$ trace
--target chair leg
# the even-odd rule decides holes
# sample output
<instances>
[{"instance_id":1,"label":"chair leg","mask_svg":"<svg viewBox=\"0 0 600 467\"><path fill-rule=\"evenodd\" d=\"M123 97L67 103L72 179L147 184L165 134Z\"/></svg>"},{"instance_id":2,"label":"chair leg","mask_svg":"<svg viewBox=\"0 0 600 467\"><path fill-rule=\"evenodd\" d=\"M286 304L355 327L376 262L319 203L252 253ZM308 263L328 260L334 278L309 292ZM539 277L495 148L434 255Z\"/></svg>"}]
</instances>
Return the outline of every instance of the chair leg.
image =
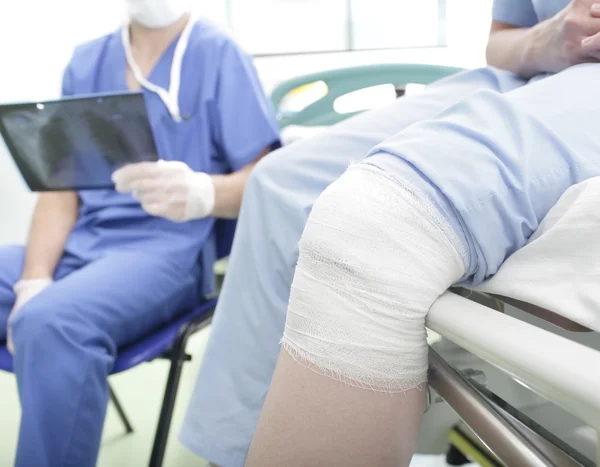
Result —
<instances>
[{"instance_id":1,"label":"chair leg","mask_svg":"<svg viewBox=\"0 0 600 467\"><path fill-rule=\"evenodd\" d=\"M110 384L109 385L110 398L125 428L127 434L131 434L134 430L116 394L112 388Z\"/></svg>"},{"instance_id":2,"label":"chair leg","mask_svg":"<svg viewBox=\"0 0 600 467\"><path fill-rule=\"evenodd\" d=\"M166 449L170 428L183 366L188 359L185 351L187 342L190 336L200 329L198 325L191 324L183 329L170 352L170 368L159 418L149 466L152 467L162 467ZM209 318L206 322L210 322Z\"/></svg>"},{"instance_id":3,"label":"chair leg","mask_svg":"<svg viewBox=\"0 0 600 467\"><path fill-rule=\"evenodd\" d=\"M216 299L214 302L212 309L180 329L179 335L175 341L173 346L167 355L171 363L158 423L156 433L149 465L151 467L162 467L166 449L171 423L183 366L185 362L191 359L186 353L186 348L187 342L190 336L211 324L216 304Z\"/></svg>"}]
</instances>

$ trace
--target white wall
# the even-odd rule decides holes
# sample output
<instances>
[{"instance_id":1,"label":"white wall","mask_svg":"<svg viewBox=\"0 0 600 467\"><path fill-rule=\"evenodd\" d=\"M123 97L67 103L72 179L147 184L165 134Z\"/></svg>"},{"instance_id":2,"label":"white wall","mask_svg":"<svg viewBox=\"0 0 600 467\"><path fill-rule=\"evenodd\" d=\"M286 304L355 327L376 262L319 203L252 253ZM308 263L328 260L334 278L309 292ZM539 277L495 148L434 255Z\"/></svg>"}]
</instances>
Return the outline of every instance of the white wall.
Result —
<instances>
[{"instance_id":1,"label":"white wall","mask_svg":"<svg viewBox=\"0 0 600 467\"><path fill-rule=\"evenodd\" d=\"M0 102L13 102L52 98L60 95L62 73L75 44L100 35L117 26L123 16L120 0L19 0L15 1L0 1L0 61L2 68L0 75ZM0 243L24 242L35 197L27 189L0 139ZM68 21L67 16L75 17L78 21Z\"/></svg>"},{"instance_id":2,"label":"white wall","mask_svg":"<svg viewBox=\"0 0 600 467\"><path fill-rule=\"evenodd\" d=\"M19 0L0 2L0 61L2 68L0 75L0 102L10 102L52 98L59 95L62 72L74 46L78 43L100 35L118 26L123 17L122 0ZM300 74L326 69L353 65L386 62L406 62L444 64L467 67L475 67L484 64L484 46L490 19L491 0L448 0L448 47L441 49L422 49L264 58L257 59L256 64L267 92L282 80ZM35 197L28 191L0 141L0 244L24 241ZM202 0L198 8L215 19L222 20L222 11L210 0ZM78 19L72 22L69 17Z\"/></svg>"}]
</instances>

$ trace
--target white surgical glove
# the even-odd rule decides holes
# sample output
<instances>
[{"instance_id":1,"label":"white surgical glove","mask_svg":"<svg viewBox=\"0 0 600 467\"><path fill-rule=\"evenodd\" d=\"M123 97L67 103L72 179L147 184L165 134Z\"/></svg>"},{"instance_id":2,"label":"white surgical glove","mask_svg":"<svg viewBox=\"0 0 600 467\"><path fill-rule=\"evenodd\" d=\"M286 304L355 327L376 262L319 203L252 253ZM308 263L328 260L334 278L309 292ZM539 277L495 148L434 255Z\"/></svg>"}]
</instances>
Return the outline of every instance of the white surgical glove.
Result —
<instances>
[{"instance_id":1,"label":"white surgical glove","mask_svg":"<svg viewBox=\"0 0 600 467\"><path fill-rule=\"evenodd\" d=\"M122 193L131 193L134 198L139 201L143 209L148 213L154 216L163 217L176 222L183 222L194 219L204 218L212 214L215 203L215 189L212 179L208 174L194 171L181 161L161 161L155 162L144 162L127 165L117 170L112 177L116 190Z\"/></svg>"},{"instance_id":2,"label":"white surgical glove","mask_svg":"<svg viewBox=\"0 0 600 467\"><path fill-rule=\"evenodd\" d=\"M51 278L39 278L41 279L21 280L14 285L13 290L16 296L16 299L8 319L7 332L7 347L10 353L14 354L14 347L12 341L11 322L14 317L23 306L46 288L54 282Z\"/></svg>"}]
</instances>

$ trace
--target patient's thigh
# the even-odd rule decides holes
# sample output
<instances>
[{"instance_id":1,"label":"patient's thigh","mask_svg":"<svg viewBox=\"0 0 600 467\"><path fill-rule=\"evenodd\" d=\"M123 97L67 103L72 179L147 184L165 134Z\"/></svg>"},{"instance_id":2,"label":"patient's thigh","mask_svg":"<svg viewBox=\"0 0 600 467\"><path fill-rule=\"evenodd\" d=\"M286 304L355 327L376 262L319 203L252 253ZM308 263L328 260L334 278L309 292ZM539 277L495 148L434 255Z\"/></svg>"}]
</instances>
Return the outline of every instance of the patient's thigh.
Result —
<instances>
[{"instance_id":1,"label":"patient's thigh","mask_svg":"<svg viewBox=\"0 0 600 467\"><path fill-rule=\"evenodd\" d=\"M487 201L473 202L462 207L466 216L481 219L486 207L502 215L503 222L497 226L500 231L524 232L523 238L509 250L509 254L521 247L566 190L573 185L600 174L600 64L586 64L574 67L503 95L504 102L497 102L498 115L487 117L493 122L495 135L488 145L493 148L498 160L496 171L487 169L483 178L488 184ZM479 222L479 234L485 242L494 241L492 237L482 235L484 228Z\"/></svg>"},{"instance_id":2,"label":"patient's thigh","mask_svg":"<svg viewBox=\"0 0 600 467\"><path fill-rule=\"evenodd\" d=\"M600 64L583 64L568 69L558 74L537 81L529 85L505 94L507 100L524 112L537 119L540 125L540 131L549 130L548 135L555 149L553 152L566 158L574 163L585 164L592 160L600 160L600 135L598 119L600 111ZM544 159L544 154L539 154L541 163Z\"/></svg>"},{"instance_id":3,"label":"patient's thigh","mask_svg":"<svg viewBox=\"0 0 600 467\"><path fill-rule=\"evenodd\" d=\"M328 185L337 179L350 164L364 158L373 147L417 122L430 119L445 109L463 100L478 90L491 90L501 93L508 92L523 86L525 82L512 73L490 68L484 68L455 74L428 86L420 93L403 97L384 107L366 112L342 122L316 136L292 144L270 154L261 161L254 173L260 178L269 178L269 186L283 184L286 190L294 191L293 201L303 208L302 212L309 212L315 200Z\"/></svg>"},{"instance_id":4,"label":"patient's thigh","mask_svg":"<svg viewBox=\"0 0 600 467\"><path fill-rule=\"evenodd\" d=\"M550 209L570 186L600 174L600 134L597 115L600 98L600 87L596 83L600 73L600 64L588 64L575 67L506 93L499 93L489 89L481 89L432 118L410 126L374 148L372 154L387 153L395 156L417 170L404 170L399 176L416 173L415 179L426 192L432 186L433 198L450 201L452 207L447 214L468 240L471 258L466 285L477 284L494 274L507 257L523 246Z\"/></svg>"},{"instance_id":5,"label":"patient's thigh","mask_svg":"<svg viewBox=\"0 0 600 467\"><path fill-rule=\"evenodd\" d=\"M335 134L346 139L348 147L366 147L365 152L360 156L365 156L367 151L380 142L390 137L414 123L432 118L445 109L459 102L479 90L490 90L501 93L510 92L523 86L526 82L515 75L506 71L489 68L483 68L458 73L438 81L426 87L422 92L405 96L388 105L381 108L363 113L336 125L322 136L311 138L315 142L314 146L324 151L336 144Z\"/></svg>"}]
</instances>

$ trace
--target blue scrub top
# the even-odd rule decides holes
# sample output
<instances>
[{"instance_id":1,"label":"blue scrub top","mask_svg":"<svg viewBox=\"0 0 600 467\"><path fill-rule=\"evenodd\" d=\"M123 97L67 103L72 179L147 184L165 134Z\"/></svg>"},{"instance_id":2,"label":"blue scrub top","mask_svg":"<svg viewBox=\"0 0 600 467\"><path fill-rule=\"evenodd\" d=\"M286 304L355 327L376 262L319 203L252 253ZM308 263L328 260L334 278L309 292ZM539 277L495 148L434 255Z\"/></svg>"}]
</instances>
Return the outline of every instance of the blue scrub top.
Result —
<instances>
[{"instance_id":1,"label":"blue scrub top","mask_svg":"<svg viewBox=\"0 0 600 467\"><path fill-rule=\"evenodd\" d=\"M183 161L196 171L217 174L235 171L254 161L263 149L279 144L279 132L273 109L261 86L251 60L227 35L209 23L199 21L193 27L182 65L179 101L182 122L175 122L159 95L143 89L160 159ZM214 219L210 218L181 223L175 223L148 215L130 195L120 194L113 190L79 191L80 203L79 217L64 250L90 262L109 250L132 249L142 252L168 255L184 267L193 268L213 229ZM63 95L72 95L128 91L126 77L127 63L120 30L80 46L76 49L63 78ZM148 81L165 89L169 89L171 66L176 44L176 39L166 51L149 76Z\"/></svg>"},{"instance_id":2,"label":"blue scrub top","mask_svg":"<svg viewBox=\"0 0 600 467\"><path fill-rule=\"evenodd\" d=\"M567 6L570 0L494 0L492 16L494 20L521 27L530 27L540 22L552 17Z\"/></svg>"}]
</instances>

